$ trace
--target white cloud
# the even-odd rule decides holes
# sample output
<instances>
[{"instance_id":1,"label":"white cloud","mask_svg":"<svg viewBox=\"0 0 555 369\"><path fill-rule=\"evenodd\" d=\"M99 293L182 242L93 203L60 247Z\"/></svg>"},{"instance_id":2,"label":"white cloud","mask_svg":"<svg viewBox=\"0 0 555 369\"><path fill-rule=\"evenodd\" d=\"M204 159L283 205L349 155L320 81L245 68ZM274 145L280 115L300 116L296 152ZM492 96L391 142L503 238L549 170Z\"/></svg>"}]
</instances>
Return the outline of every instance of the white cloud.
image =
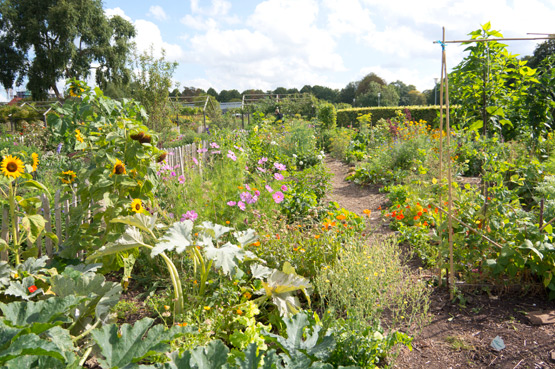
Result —
<instances>
[{"instance_id":1,"label":"white cloud","mask_svg":"<svg viewBox=\"0 0 555 369\"><path fill-rule=\"evenodd\" d=\"M231 2L224 0L211 0L211 6L207 8L204 8L199 5L199 0L191 0L191 12L194 14L198 14L205 15L211 17L219 17L226 16L231 8Z\"/></svg>"},{"instance_id":2,"label":"white cloud","mask_svg":"<svg viewBox=\"0 0 555 369\"><path fill-rule=\"evenodd\" d=\"M211 18L206 19L202 16L198 15L199 16L195 16L188 14L182 18L181 18L180 22L186 26L195 30L202 31L206 31L210 29L218 28L218 23L215 19Z\"/></svg>"},{"instance_id":3,"label":"white cloud","mask_svg":"<svg viewBox=\"0 0 555 369\"><path fill-rule=\"evenodd\" d=\"M375 25L371 17L371 13L369 9L365 9L359 0L324 0L324 4L327 8L329 12L327 17L329 30L331 34L335 37L347 34L361 35L375 30Z\"/></svg>"},{"instance_id":4,"label":"white cloud","mask_svg":"<svg viewBox=\"0 0 555 369\"><path fill-rule=\"evenodd\" d=\"M151 46L153 48L154 56L159 57L162 55L162 49L164 49L166 53L166 59L170 61L177 61L183 58L184 53L181 46L163 41L162 35L157 25L149 21L138 19L134 23L137 33L135 40L136 45L139 52L150 50Z\"/></svg>"},{"instance_id":5,"label":"white cloud","mask_svg":"<svg viewBox=\"0 0 555 369\"><path fill-rule=\"evenodd\" d=\"M105 9L104 11L107 17L110 18L116 15L117 15L128 21L132 23L132 19L128 16L125 13L121 8L117 7L115 8L109 9Z\"/></svg>"},{"instance_id":6,"label":"white cloud","mask_svg":"<svg viewBox=\"0 0 555 369\"><path fill-rule=\"evenodd\" d=\"M163 21L167 19L167 15L162 7L158 5L155 5L150 7L148 12L147 15L151 16L158 20Z\"/></svg>"}]
</instances>

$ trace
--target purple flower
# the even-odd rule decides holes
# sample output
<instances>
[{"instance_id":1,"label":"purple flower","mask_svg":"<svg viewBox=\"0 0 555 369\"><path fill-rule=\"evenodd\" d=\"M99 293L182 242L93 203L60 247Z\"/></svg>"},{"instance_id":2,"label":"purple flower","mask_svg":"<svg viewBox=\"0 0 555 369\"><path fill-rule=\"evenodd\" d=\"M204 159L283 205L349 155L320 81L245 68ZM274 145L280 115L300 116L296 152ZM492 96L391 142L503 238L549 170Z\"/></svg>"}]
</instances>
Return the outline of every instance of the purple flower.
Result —
<instances>
[{"instance_id":1,"label":"purple flower","mask_svg":"<svg viewBox=\"0 0 555 369\"><path fill-rule=\"evenodd\" d=\"M234 201L229 201L228 200L227 205L231 206L235 206L237 203Z\"/></svg>"},{"instance_id":2,"label":"purple flower","mask_svg":"<svg viewBox=\"0 0 555 369\"><path fill-rule=\"evenodd\" d=\"M213 142L210 144L211 149L212 148L220 148L220 147L217 143Z\"/></svg>"},{"instance_id":3,"label":"purple flower","mask_svg":"<svg viewBox=\"0 0 555 369\"><path fill-rule=\"evenodd\" d=\"M231 160L236 161L237 157L235 156L234 152L233 152L230 150L228 150L227 158L228 156Z\"/></svg>"},{"instance_id":4,"label":"purple flower","mask_svg":"<svg viewBox=\"0 0 555 369\"><path fill-rule=\"evenodd\" d=\"M284 198L284 194L282 192L278 191L272 195L272 197L276 204L277 202L278 204L282 202Z\"/></svg>"},{"instance_id":5,"label":"purple flower","mask_svg":"<svg viewBox=\"0 0 555 369\"><path fill-rule=\"evenodd\" d=\"M286 170L286 166L283 164L276 162L275 164L274 162L274 167L277 169L281 171L285 171Z\"/></svg>"},{"instance_id":6,"label":"purple flower","mask_svg":"<svg viewBox=\"0 0 555 369\"><path fill-rule=\"evenodd\" d=\"M184 184L185 182L185 177L182 175L180 175L178 179L180 184Z\"/></svg>"},{"instance_id":7,"label":"purple flower","mask_svg":"<svg viewBox=\"0 0 555 369\"><path fill-rule=\"evenodd\" d=\"M172 213L170 213L168 214L169 218L173 219L174 218L174 214Z\"/></svg>"},{"instance_id":8,"label":"purple flower","mask_svg":"<svg viewBox=\"0 0 555 369\"><path fill-rule=\"evenodd\" d=\"M282 185L281 188L282 191L288 191L288 189L286 185Z\"/></svg>"},{"instance_id":9,"label":"purple flower","mask_svg":"<svg viewBox=\"0 0 555 369\"><path fill-rule=\"evenodd\" d=\"M247 200L247 204L253 204L257 202L258 198L258 196L252 196Z\"/></svg>"},{"instance_id":10,"label":"purple flower","mask_svg":"<svg viewBox=\"0 0 555 369\"><path fill-rule=\"evenodd\" d=\"M197 150L197 153L204 153L208 151L209 150L205 148L201 148Z\"/></svg>"},{"instance_id":11,"label":"purple flower","mask_svg":"<svg viewBox=\"0 0 555 369\"><path fill-rule=\"evenodd\" d=\"M242 201L241 201L240 200L237 204L237 205L243 212L246 208L245 202L244 204Z\"/></svg>"},{"instance_id":12,"label":"purple flower","mask_svg":"<svg viewBox=\"0 0 555 369\"><path fill-rule=\"evenodd\" d=\"M269 185L265 185L266 190L271 193L273 192L273 190Z\"/></svg>"},{"instance_id":13,"label":"purple flower","mask_svg":"<svg viewBox=\"0 0 555 369\"><path fill-rule=\"evenodd\" d=\"M194 164L198 166L199 164L196 158L194 156L192 159L194 163Z\"/></svg>"},{"instance_id":14,"label":"purple flower","mask_svg":"<svg viewBox=\"0 0 555 369\"><path fill-rule=\"evenodd\" d=\"M266 173L266 170L260 167L257 167L257 171L258 170L263 173Z\"/></svg>"},{"instance_id":15,"label":"purple flower","mask_svg":"<svg viewBox=\"0 0 555 369\"><path fill-rule=\"evenodd\" d=\"M58 147L57 148L57 154L60 154L63 144L64 143L59 143Z\"/></svg>"},{"instance_id":16,"label":"purple flower","mask_svg":"<svg viewBox=\"0 0 555 369\"><path fill-rule=\"evenodd\" d=\"M176 172L175 171L171 171L171 176L173 177L177 176Z\"/></svg>"},{"instance_id":17,"label":"purple flower","mask_svg":"<svg viewBox=\"0 0 555 369\"><path fill-rule=\"evenodd\" d=\"M282 175L279 173L275 173L274 176L275 179L278 180L282 180L284 179L283 175Z\"/></svg>"},{"instance_id":18,"label":"purple flower","mask_svg":"<svg viewBox=\"0 0 555 369\"><path fill-rule=\"evenodd\" d=\"M262 157L258 162L259 165L263 165L268 159L266 157Z\"/></svg>"}]
</instances>

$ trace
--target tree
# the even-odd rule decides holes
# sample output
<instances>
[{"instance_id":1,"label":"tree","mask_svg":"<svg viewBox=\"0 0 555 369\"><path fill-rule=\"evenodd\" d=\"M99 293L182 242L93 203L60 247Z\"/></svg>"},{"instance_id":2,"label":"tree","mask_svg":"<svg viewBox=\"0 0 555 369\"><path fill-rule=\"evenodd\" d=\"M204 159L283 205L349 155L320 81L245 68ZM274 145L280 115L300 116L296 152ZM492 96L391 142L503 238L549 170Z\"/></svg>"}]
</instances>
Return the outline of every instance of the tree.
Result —
<instances>
[{"instance_id":1,"label":"tree","mask_svg":"<svg viewBox=\"0 0 555 369\"><path fill-rule=\"evenodd\" d=\"M218 93L217 92L214 88L210 87L207 91L207 94L216 98L218 97Z\"/></svg>"},{"instance_id":2,"label":"tree","mask_svg":"<svg viewBox=\"0 0 555 369\"><path fill-rule=\"evenodd\" d=\"M165 60L165 53L163 50L161 58L156 58L153 54L153 49L151 49L140 54L135 53L134 69L137 71L134 77L131 89L133 97L140 101L145 108L149 116L149 128L159 131L168 123L168 118L170 113L169 96L169 91L172 86L172 77L178 63L173 62L169 62Z\"/></svg>"},{"instance_id":3,"label":"tree","mask_svg":"<svg viewBox=\"0 0 555 369\"><path fill-rule=\"evenodd\" d=\"M287 94L287 89L283 87L279 87L277 88L272 92L275 94L279 95L283 95Z\"/></svg>"},{"instance_id":4,"label":"tree","mask_svg":"<svg viewBox=\"0 0 555 369\"><path fill-rule=\"evenodd\" d=\"M101 0L64 1L60 0L0 0L0 55L2 55L0 81L6 89L13 87L14 83L21 85L26 77L28 80L27 87L32 93L33 99L45 99L49 88L53 90L58 98L62 97L56 86L56 82L63 78L87 78L91 72L91 64L95 62L100 64L97 69L97 77L102 88L107 81L128 82L130 74L126 67L130 50L130 39L136 35L132 24L118 16L108 19L104 13Z\"/></svg>"},{"instance_id":5,"label":"tree","mask_svg":"<svg viewBox=\"0 0 555 369\"><path fill-rule=\"evenodd\" d=\"M339 93L338 97L338 101L341 102L350 104L354 105L355 95L356 97L356 91L358 86L358 82L349 82L346 87L343 88Z\"/></svg>"},{"instance_id":6,"label":"tree","mask_svg":"<svg viewBox=\"0 0 555 369\"><path fill-rule=\"evenodd\" d=\"M372 72L365 76L358 84L356 94L357 97L361 95L365 94L368 92L370 83L373 82L378 84L382 86L385 86L386 84L385 80L378 76L374 73Z\"/></svg>"},{"instance_id":7,"label":"tree","mask_svg":"<svg viewBox=\"0 0 555 369\"><path fill-rule=\"evenodd\" d=\"M311 92L315 97L319 99L324 100L331 102L336 102L339 92L338 90L335 90L328 87L316 85L312 87L312 91Z\"/></svg>"},{"instance_id":8,"label":"tree","mask_svg":"<svg viewBox=\"0 0 555 369\"><path fill-rule=\"evenodd\" d=\"M550 56L555 54L555 39L550 39L538 45L534 51L533 55L530 57L527 65L532 68L538 68L543 60Z\"/></svg>"},{"instance_id":9,"label":"tree","mask_svg":"<svg viewBox=\"0 0 555 369\"><path fill-rule=\"evenodd\" d=\"M399 96L397 92L395 87L388 85L384 86L376 82L372 81L368 83L367 93L357 96L356 101L356 106L398 106L399 102Z\"/></svg>"},{"instance_id":10,"label":"tree","mask_svg":"<svg viewBox=\"0 0 555 369\"><path fill-rule=\"evenodd\" d=\"M234 100L236 101L240 101L242 97L238 90L234 89L232 90L222 90L219 94L217 98L218 102L229 102Z\"/></svg>"}]
</instances>

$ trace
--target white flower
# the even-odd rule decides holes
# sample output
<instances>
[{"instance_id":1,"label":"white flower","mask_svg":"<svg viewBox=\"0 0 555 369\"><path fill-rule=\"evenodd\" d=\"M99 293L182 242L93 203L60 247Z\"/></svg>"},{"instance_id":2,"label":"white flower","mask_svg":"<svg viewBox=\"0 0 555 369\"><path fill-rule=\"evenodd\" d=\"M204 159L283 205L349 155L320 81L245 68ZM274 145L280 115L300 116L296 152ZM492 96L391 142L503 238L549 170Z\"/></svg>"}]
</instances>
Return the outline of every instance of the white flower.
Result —
<instances>
[{"instance_id":1,"label":"white flower","mask_svg":"<svg viewBox=\"0 0 555 369\"><path fill-rule=\"evenodd\" d=\"M274 141L271 141L270 144L272 145L276 145L278 144Z\"/></svg>"},{"instance_id":2,"label":"white flower","mask_svg":"<svg viewBox=\"0 0 555 369\"><path fill-rule=\"evenodd\" d=\"M322 160L322 156L320 155L317 156L318 160Z\"/></svg>"},{"instance_id":3,"label":"white flower","mask_svg":"<svg viewBox=\"0 0 555 369\"><path fill-rule=\"evenodd\" d=\"M295 154L292 155L294 156L292 157L297 158L297 155Z\"/></svg>"},{"instance_id":4,"label":"white flower","mask_svg":"<svg viewBox=\"0 0 555 369\"><path fill-rule=\"evenodd\" d=\"M303 165L303 161L301 161L300 160L299 165Z\"/></svg>"}]
</instances>

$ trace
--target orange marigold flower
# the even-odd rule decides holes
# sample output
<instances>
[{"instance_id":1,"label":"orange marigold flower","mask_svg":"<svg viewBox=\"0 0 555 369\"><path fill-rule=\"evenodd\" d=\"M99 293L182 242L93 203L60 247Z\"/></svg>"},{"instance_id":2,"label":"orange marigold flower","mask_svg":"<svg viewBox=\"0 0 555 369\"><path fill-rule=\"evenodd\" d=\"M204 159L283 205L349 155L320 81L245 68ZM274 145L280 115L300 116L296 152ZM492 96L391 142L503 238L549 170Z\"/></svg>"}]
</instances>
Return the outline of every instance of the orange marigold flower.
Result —
<instances>
[{"instance_id":1,"label":"orange marigold flower","mask_svg":"<svg viewBox=\"0 0 555 369\"><path fill-rule=\"evenodd\" d=\"M347 217L343 214L336 216L336 219L341 220L345 220L346 218Z\"/></svg>"},{"instance_id":2,"label":"orange marigold flower","mask_svg":"<svg viewBox=\"0 0 555 369\"><path fill-rule=\"evenodd\" d=\"M365 215L370 216L371 212L372 211L368 209L364 209L363 212Z\"/></svg>"}]
</instances>

